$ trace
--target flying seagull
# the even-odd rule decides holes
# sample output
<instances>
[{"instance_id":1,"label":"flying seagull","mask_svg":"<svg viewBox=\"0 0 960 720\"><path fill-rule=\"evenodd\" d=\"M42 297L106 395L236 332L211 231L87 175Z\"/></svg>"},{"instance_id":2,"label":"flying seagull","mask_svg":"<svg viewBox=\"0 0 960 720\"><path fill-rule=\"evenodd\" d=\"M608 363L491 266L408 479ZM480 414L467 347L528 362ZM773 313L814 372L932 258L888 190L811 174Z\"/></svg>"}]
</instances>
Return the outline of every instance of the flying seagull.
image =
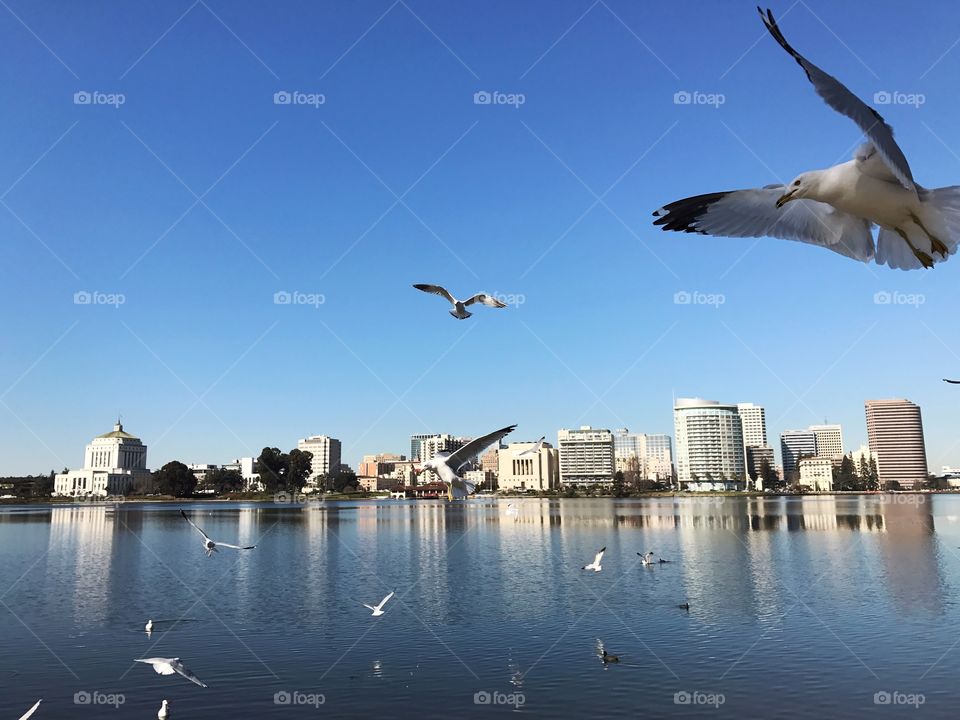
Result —
<instances>
[{"instance_id":1,"label":"flying seagull","mask_svg":"<svg viewBox=\"0 0 960 720\"><path fill-rule=\"evenodd\" d=\"M158 674L165 675L179 674L199 686L205 688L208 686L202 682L187 668L181 663L179 658L156 658L137 659L134 661L150 664Z\"/></svg>"},{"instance_id":2,"label":"flying seagull","mask_svg":"<svg viewBox=\"0 0 960 720\"><path fill-rule=\"evenodd\" d=\"M378 605L374 606L369 605L364 603L363 605L372 611L372 616L375 617L381 616L385 614L383 610L384 605L395 595L395 591L391 591L386 597L384 597Z\"/></svg>"},{"instance_id":3,"label":"flying seagull","mask_svg":"<svg viewBox=\"0 0 960 720\"><path fill-rule=\"evenodd\" d=\"M251 550L257 546L240 546L219 542L215 542L207 536L205 532L201 529L187 516L181 508L180 512L183 518L203 536L203 545L209 558L214 552L218 552L218 547L223 547L240 550Z\"/></svg>"},{"instance_id":4,"label":"flying seagull","mask_svg":"<svg viewBox=\"0 0 960 720\"><path fill-rule=\"evenodd\" d=\"M953 380L944 378L943 381L950 384L960 384L960 380Z\"/></svg>"},{"instance_id":5,"label":"flying seagull","mask_svg":"<svg viewBox=\"0 0 960 720\"><path fill-rule=\"evenodd\" d=\"M453 305L453 309L449 311L452 316L461 320L471 317L472 313L466 310L466 307L478 302L484 305L495 308L503 308L507 305L494 297L483 293L479 293L464 301L461 301L455 298L444 288L438 285L426 284L414 284L413 287L421 291L441 296Z\"/></svg>"},{"instance_id":6,"label":"flying seagull","mask_svg":"<svg viewBox=\"0 0 960 720\"><path fill-rule=\"evenodd\" d=\"M453 500L466 498L476 490L476 484L459 476L460 470L473 458L480 454L485 448L501 439L515 429L517 425L511 425L473 440L451 453L444 451L438 452L433 458L421 463L421 467L415 471L419 474L425 470L433 470L439 475L440 481L447 485L449 498Z\"/></svg>"},{"instance_id":7,"label":"flying seagull","mask_svg":"<svg viewBox=\"0 0 960 720\"><path fill-rule=\"evenodd\" d=\"M787 186L776 184L761 188L710 193L675 201L654 212L655 223L664 230L730 237L773 237L818 245L863 262L875 261L898 269L930 268L956 251L960 234L960 185L927 190L915 182L907 160L894 139L893 130L878 113L837 80L804 58L786 41L771 12L759 10L766 28L781 47L797 61L818 94L831 108L854 121L867 138L850 161L826 169L803 172ZM875 241L873 225L880 227Z\"/></svg>"},{"instance_id":8,"label":"flying seagull","mask_svg":"<svg viewBox=\"0 0 960 720\"><path fill-rule=\"evenodd\" d=\"M599 573L602 569L601 561L603 555L605 551L605 547L602 547L597 553L593 562L589 564L582 567L583 570L592 570Z\"/></svg>"},{"instance_id":9,"label":"flying seagull","mask_svg":"<svg viewBox=\"0 0 960 720\"><path fill-rule=\"evenodd\" d=\"M517 454L517 457L521 457L527 455L531 455L539 453L539 452L543 446L545 440L545 436L542 436L532 447L528 448L521 452Z\"/></svg>"},{"instance_id":10,"label":"flying seagull","mask_svg":"<svg viewBox=\"0 0 960 720\"><path fill-rule=\"evenodd\" d=\"M19 720L27 720L32 716L33 716L35 712L38 708L42 701L42 699L40 699L24 714L20 718Z\"/></svg>"}]
</instances>

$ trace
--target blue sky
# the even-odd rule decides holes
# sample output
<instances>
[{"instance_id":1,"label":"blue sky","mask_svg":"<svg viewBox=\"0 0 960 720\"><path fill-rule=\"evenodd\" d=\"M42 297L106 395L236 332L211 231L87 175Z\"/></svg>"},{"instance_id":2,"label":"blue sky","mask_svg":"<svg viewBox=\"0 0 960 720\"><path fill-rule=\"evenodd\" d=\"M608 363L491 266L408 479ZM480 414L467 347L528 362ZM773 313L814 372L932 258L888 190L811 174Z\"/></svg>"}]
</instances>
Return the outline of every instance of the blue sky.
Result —
<instances>
[{"instance_id":1,"label":"blue sky","mask_svg":"<svg viewBox=\"0 0 960 720\"><path fill-rule=\"evenodd\" d=\"M960 330L954 316L959 260L912 274L860 264L819 248L784 241L725 239L663 233L651 224L653 209L686 195L772 183L849 158L860 137L854 125L823 106L794 62L767 36L751 2L638 3L621 1L443 2L428 0L334 2L29 3L16 0L0 13L0 39L9 60L0 69L7 110L0 117L0 261L7 270L0 291L0 430L4 439L2 475L80 466L88 438L108 429L118 412L149 447L149 461L222 462L321 432L343 439L345 462L376 451L406 452L411 432L477 434L514 422L520 440L583 424L672 434L672 397L693 395L765 405L770 434L824 420L843 423L848 448L865 441L864 399L905 396L922 405L930 467L960 463L955 394L939 378L960 373ZM922 103L882 106L920 182L930 188L959 182L957 7L950 4L869 3L869 7L810 0L773 5L788 40L869 102L878 91L920 94ZM525 302L498 312L483 307L467 322L449 318L442 301L410 289L413 282L440 282L462 296L481 290L518 296ZM480 91L523 94L520 106L473 103ZM323 94L322 105L274 104L280 91ZM275 292L323 295L320 305L274 304ZM74 104L75 92L98 93L123 95L123 104ZM82 291L123 296L123 305L74 304ZM720 105L675 104L682 91L722 95ZM676 304L681 292L723 296L723 305Z\"/></svg>"}]
</instances>

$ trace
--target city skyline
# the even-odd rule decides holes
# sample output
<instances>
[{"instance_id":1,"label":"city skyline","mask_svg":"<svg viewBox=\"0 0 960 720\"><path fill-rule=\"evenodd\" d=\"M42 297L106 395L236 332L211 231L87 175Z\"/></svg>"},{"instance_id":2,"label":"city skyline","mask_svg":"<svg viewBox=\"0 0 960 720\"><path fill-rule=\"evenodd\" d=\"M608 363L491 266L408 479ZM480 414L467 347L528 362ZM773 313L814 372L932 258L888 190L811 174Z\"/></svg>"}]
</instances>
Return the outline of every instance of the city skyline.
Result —
<instances>
[{"instance_id":1,"label":"city skyline","mask_svg":"<svg viewBox=\"0 0 960 720\"><path fill-rule=\"evenodd\" d=\"M673 395L753 400L767 407L768 435L829 420L846 427L850 447L866 441L861 405L866 398L907 397L923 407L930 466L959 465L953 389L939 382L960 366L960 327L939 321L954 307L956 261L927 272L903 273L857 263L799 243L708 238L664 233L652 225L653 210L690 192L788 180L800 171L849 158L861 135L844 119L819 105L808 83L758 25L752 2L650 7L612 0L591 8L562 0L545 13L527 4L502 4L496 11L422 3L344 6L333 21L320 5L295 15L262 8L217 10L196 6L159 42L181 13L160 5L117 21L109 7L96 19L77 8L24 7L17 11L36 36L8 17L0 32L20 71L9 78L8 93L20 99L0 121L11 142L0 178L0 260L16 271L0 291L9 347L0 357L0 428L6 441L3 472L17 474L78 465L77 452L107 415L123 412L160 459L244 457L321 430L339 434L351 464L369 448L402 449L410 432L474 434L513 421L535 438L557 423L668 432ZM843 80L862 96L888 98L881 108L925 187L950 185L960 176L954 118L960 109L952 81L960 67L950 7L933 6L921 31L909 7L883 6L866 15L823 0L810 0L779 16L819 65L844 69ZM460 295L482 290L502 297L509 307L456 322L409 285L438 282ZM916 52L896 58L867 40L893 27ZM461 404L448 401L467 375L484 399L466 418ZM464 372L476 360L504 363L495 380ZM806 317L817 317L817 339L797 335ZM682 44L654 30L684 27ZM722 158L688 167L687 158Z\"/></svg>"}]
</instances>

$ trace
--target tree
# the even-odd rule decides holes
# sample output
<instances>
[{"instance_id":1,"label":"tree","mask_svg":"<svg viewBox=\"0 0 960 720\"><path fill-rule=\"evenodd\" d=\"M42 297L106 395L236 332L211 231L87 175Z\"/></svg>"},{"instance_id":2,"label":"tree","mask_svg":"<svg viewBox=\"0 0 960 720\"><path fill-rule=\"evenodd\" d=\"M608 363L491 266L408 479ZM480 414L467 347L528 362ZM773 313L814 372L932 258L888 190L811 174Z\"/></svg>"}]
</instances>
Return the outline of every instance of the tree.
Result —
<instances>
[{"instance_id":1,"label":"tree","mask_svg":"<svg viewBox=\"0 0 960 720\"><path fill-rule=\"evenodd\" d=\"M154 473L154 484L158 492L176 497L188 497L192 495L197 485L197 479L184 463L177 461L171 461Z\"/></svg>"},{"instance_id":2,"label":"tree","mask_svg":"<svg viewBox=\"0 0 960 720\"><path fill-rule=\"evenodd\" d=\"M238 470L230 469L217 468L207 472L203 484L205 488L211 489L217 494L221 494L233 492L237 492L243 489L244 483L242 475Z\"/></svg>"},{"instance_id":3,"label":"tree","mask_svg":"<svg viewBox=\"0 0 960 720\"><path fill-rule=\"evenodd\" d=\"M612 493L614 497L624 497L628 494L627 492L624 474L622 471L617 471L614 476L612 484Z\"/></svg>"},{"instance_id":4,"label":"tree","mask_svg":"<svg viewBox=\"0 0 960 720\"><path fill-rule=\"evenodd\" d=\"M758 471L764 490L775 490L779 485L779 478L777 473L767 458L762 457Z\"/></svg>"},{"instance_id":5,"label":"tree","mask_svg":"<svg viewBox=\"0 0 960 720\"><path fill-rule=\"evenodd\" d=\"M300 492L306 483L312 471L312 464L313 454L308 451L302 451L298 449L293 449L287 456L286 490L290 492Z\"/></svg>"},{"instance_id":6,"label":"tree","mask_svg":"<svg viewBox=\"0 0 960 720\"><path fill-rule=\"evenodd\" d=\"M295 449L283 454L279 449L264 447L256 463L256 469L267 492L274 493L282 491L296 493L301 491L311 471L312 453Z\"/></svg>"},{"instance_id":7,"label":"tree","mask_svg":"<svg viewBox=\"0 0 960 720\"><path fill-rule=\"evenodd\" d=\"M858 490L862 489L861 481L857 474L854 462L851 456L845 454L838 468L836 465L833 469L833 478L835 488L841 490Z\"/></svg>"},{"instance_id":8,"label":"tree","mask_svg":"<svg viewBox=\"0 0 960 720\"><path fill-rule=\"evenodd\" d=\"M866 488L870 490L878 490L880 485L878 471L875 457L871 457L869 461L868 467Z\"/></svg>"},{"instance_id":9,"label":"tree","mask_svg":"<svg viewBox=\"0 0 960 720\"><path fill-rule=\"evenodd\" d=\"M348 491L348 488L353 488L354 492L358 486L358 481L356 475L351 471L347 471L339 469L328 477L329 486L336 492L341 493Z\"/></svg>"}]
</instances>

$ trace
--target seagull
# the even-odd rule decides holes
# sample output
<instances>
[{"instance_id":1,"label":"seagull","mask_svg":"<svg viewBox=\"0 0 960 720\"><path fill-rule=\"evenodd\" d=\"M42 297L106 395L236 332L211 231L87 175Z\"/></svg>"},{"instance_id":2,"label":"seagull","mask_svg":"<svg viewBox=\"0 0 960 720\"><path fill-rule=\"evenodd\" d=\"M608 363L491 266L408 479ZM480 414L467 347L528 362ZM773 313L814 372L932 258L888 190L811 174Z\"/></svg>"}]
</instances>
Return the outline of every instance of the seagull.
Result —
<instances>
[{"instance_id":1,"label":"seagull","mask_svg":"<svg viewBox=\"0 0 960 720\"><path fill-rule=\"evenodd\" d=\"M539 453L539 452L543 446L545 440L545 436L542 436L532 447L528 448L521 452L517 454L517 457L521 457L527 455L531 455Z\"/></svg>"},{"instance_id":2,"label":"seagull","mask_svg":"<svg viewBox=\"0 0 960 720\"><path fill-rule=\"evenodd\" d=\"M426 470L433 470L438 474L441 481L447 485L449 500L465 498L474 492L476 487L475 483L466 480L459 476L459 472L467 462L478 455L488 446L501 439L515 429L517 425L511 425L473 440L451 453L446 451L439 452L432 458L422 463L420 468L415 472L418 474Z\"/></svg>"},{"instance_id":3,"label":"seagull","mask_svg":"<svg viewBox=\"0 0 960 720\"><path fill-rule=\"evenodd\" d=\"M35 712L38 708L42 701L42 699L39 699L26 713L21 716L19 720L28 720Z\"/></svg>"},{"instance_id":4,"label":"seagull","mask_svg":"<svg viewBox=\"0 0 960 720\"><path fill-rule=\"evenodd\" d=\"M602 570L601 561L606 548L602 547L597 553L593 562L589 564L582 567L583 570L592 570L596 572L600 572Z\"/></svg>"},{"instance_id":5,"label":"seagull","mask_svg":"<svg viewBox=\"0 0 960 720\"><path fill-rule=\"evenodd\" d=\"M506 515L511 516L515 518L515 520L518 519L519 514L519 510L513 503L509 503L506 510Z\"/></svg>"},{"instance_id":6,"label":"seagull","mask_svg":"<svg viewBox=\"0 0 960 720\"><path fill-rule=\"evenodd\" d=\"M653 564L653 553L654 552L650 551L646 554L636 553L641 557L641 561L644 566L648 566Z\"/></svg>"},{"instance_id":7,"label":"seagull","mask_svg":"<svg viewBox=\"0 0 960 720\"><path fill-rule=\"evenodd\" d=\"M690 606L689 607L689 603L682 603L684 604L679 604L677 607L680 609L689 610Z\"/></svg>"},{"instance_id":8,"label":"seagull","mask_svg":"<svg viewBox=\"0 0 960 720\"><path fill-rule=\"evenodd\" d=\"M159 709L157 714L158 720L164 720L170 717L169 706L168 702L165 698L162 702L161 708Z\"/></svg>"},{"instance_id":9,"label":"seagull","mask_svg":"<svg viewBox=\"0 0 960 720\"><path fill-rule=\"evenodd\" d=\"M240 550L251 550L257 546L238 546L221 542L215 542L207 536L205 532L201 529L187 516L181 508L180 512L183 518L201 534L204 540L203 545L209 558L214 552L218 552L218 547L223 547Z\"/></svg>"},{"instance_id":10,"label":"seagull","mask_svg":"<svg viewBox=\"0 0 960 720\"><path fill-rule=\"evenodd\" d=\"M494 297L483 293L479 293L464 301L457 300L444 288L438 285L426 284L414 284L413 287L421 291L437 295L443 297L452 304L454 309L449 311L452 316L461 320L471 317L472 313L466 310L466 307L478 302L489 307L498 308L503 308L507 305Z\"/></svg>"},{"instance_id":11,"label":"seagull","mask_svg":"<svg viewBox=\"0 0 960 720\"><path fill-rule=\"evenodd\" d=\"M602 640L598 638L596 643L597 653L599 655L601 662L605 665L609 663L619 663L619 657L608 653Z\"/></svg>"},{"instance_id":12,"label":"seagull","mask_svg":"<svg viewBox=\"0 0 960 720\"><path fill-rule=\"evenodd\" d=\"M152 632L153 627L153 623L152 619L148 619L148 621L146 624L144 628L146 633L149 634Z\"/></svg>"},{"instance_id":13,"label":"seagull","mask_svg":"<svg viewBox=\"0 0 960 720\"><path fill-rule=\"evenodd\" d=\"M893 130L878 113L837 80L801 56L786 40L769 9L766 14L758 8L765 26L776 41L800 65L817 93L832 109L854 121L868 140L856 150L853 159L826 169L803 172L787 186L778 183L761 188L710 193L675 201L654 212L655 224L664 230L730 237L773 237L819 245L861 262L875 261L897 269L930 268L956 251L960 235L960 185L927 190L915 182L907 160L894 139ZM880 227L875 242L872 226Z\"/></svg>"},{"instance_id":14,"label":"seagull","mask_svg":"<svg viewBox=\"0 0 960 720\"><path fill-rule=\"evenodd\" d=\"M150 664L158 674L164 675L179 674L199 686L205 688L208 686L202 682L187 668L181 663L179 658L156 658L137 659L134 661Z\"/></svg>"},{"instance_id":15,"label":"seagull","mask_svg":"<svg viewBox=\"0 0 960 720\"><path fill-rule=\"evenodd\" d=\"M395 595L395 591L391 591L386 597L384 597L378 605L374 606L369 605L364 603L363 605L372 611L372 616L375 617L381 616L385 614L383 610L384 605Z\"/></svg>"},{"instance_id":16,"label":"seagull","mask_svg":"<svg viewBox=\"0 0 960 720\"><path fill-rule=\"evenodd\" d=\"M944 378L943 381L950 384L960 384L960 380L953 380Z\"/></svg>"}]
</instances>

